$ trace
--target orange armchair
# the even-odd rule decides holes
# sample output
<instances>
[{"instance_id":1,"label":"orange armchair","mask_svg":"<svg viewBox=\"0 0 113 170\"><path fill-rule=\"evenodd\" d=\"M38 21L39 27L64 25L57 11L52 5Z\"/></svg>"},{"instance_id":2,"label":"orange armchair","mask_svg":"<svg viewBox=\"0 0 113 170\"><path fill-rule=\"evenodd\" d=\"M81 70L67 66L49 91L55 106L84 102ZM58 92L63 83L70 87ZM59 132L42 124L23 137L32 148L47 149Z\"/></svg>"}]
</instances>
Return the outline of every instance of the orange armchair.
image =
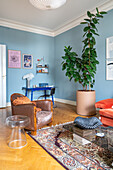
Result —
<instances>
[{"instance_id":1,"label":"orange armchair","mask_svg":"<svg viewBox=\"0 0 113 170\"><path fill-rule=\"evenodd\" d=\"M31 102L28 98L23 95L18 93L14 93L13 95L12 93L10 100L11 98L12 115L24 115L29 117L31 121L29 125L29 126L26 127L26 129L32 131L32 133L36 134L36 130L43 127L43 126L51 123L53 119L53 104L51 100L39 100L33 101Z\"/></svg>"}]
</instances>

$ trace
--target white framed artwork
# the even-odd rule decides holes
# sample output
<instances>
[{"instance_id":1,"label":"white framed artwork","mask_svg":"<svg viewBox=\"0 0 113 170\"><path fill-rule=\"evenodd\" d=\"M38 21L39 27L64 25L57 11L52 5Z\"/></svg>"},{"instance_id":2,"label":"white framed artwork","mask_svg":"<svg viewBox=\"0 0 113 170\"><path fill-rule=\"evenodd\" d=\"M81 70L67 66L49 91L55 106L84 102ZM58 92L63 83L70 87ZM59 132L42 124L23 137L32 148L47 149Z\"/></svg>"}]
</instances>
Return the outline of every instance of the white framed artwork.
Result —
<instances>
[{"instance_id":1,"label":"white framed artwork","mask_svg":"<svg viewBox=\"0 0 113 170\"><path fill-rule=\"evenodd\" d=\"M110 59L113 58L113 36L106 39L106 59Z\"/></svg>"},{"instance_id":2,"label":"white framed artwork","mask_svg":"<svg viewBox=\"0 0 113 170\"><path fill-rule=\"evenodd\" d=\"M109 60L106 60L106 80L113 80L113 59Z\"/></svg>"},{"instance_id":3,"label":"white framed artwork","mask_svg":"<svg viewBox=\"0 0 113 170\"><path fill-rule=\"evenodd\" d=\"M106 40L106 80L113 80L113 36L108 38Z\"/></svg>"}]
</instances>

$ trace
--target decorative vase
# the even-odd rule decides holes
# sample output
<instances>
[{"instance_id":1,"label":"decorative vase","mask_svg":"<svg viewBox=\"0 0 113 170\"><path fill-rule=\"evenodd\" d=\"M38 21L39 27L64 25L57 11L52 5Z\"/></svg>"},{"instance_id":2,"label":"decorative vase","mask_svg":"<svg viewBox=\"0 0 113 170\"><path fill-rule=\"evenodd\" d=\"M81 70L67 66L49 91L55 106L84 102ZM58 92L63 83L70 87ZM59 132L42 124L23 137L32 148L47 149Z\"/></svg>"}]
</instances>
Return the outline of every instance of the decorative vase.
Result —
<instances>
[{"instance_id":1,"label":"decorative vase","mask_svg":"<svg viewBox=\"0 0 113 170\"><path fill-rule=\"evenodd\" d=\"M96 114L95 103L95 92L94 90L90 91L78 90L76 94L77 98L77 114L85 116L89 116L94 115Z\"/></svg>"}]
</instances>

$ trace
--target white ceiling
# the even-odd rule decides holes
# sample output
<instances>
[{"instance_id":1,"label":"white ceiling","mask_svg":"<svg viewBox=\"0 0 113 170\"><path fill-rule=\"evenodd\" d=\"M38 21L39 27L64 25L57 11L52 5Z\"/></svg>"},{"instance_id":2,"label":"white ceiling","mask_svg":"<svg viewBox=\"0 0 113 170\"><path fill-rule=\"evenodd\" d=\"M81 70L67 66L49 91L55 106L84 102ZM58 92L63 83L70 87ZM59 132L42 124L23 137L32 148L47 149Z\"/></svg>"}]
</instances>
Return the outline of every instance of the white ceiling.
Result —
<instances>
[{"instance_id":1,"label":"white ceiling","mask_svg":"<svg viewBox=\"0 0 113 170\"><path fill-rule=\"evenodd\" d=\"M57 9L44 11L36 8L30 4L29 0L0 0L0 19L7 21L11 21L22 24L31 26L35 28L39 28L43 30L51 31L57 31L57 30L62 28L68 24L71 23L77 19L85 14L87 10L92 10L96 8L96 7L100 7L103 5L104 5L109 2L113 1L113 0L67 0L67 3L63 6Z\"/></svg>"}]
</instances>

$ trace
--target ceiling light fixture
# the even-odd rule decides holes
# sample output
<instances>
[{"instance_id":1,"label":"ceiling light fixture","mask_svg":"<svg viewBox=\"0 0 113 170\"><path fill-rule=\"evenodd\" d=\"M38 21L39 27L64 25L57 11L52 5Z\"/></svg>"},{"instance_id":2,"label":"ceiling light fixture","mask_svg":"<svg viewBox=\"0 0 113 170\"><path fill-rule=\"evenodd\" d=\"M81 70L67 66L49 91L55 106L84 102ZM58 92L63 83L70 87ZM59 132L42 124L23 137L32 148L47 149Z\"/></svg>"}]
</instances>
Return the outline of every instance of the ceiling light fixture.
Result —
<instances>
[{"instance_id":1,"label":"ceiling light fixture","mask_svg":"<svg viewBox=\"0 0 113 170\"><path fill-rule=\"evenodd\" d=\"M43 10L54 9L58 8L66 3L66 0L29 0L31 4L37 8L38 8Z\"/></svg>"}]
</instances>

